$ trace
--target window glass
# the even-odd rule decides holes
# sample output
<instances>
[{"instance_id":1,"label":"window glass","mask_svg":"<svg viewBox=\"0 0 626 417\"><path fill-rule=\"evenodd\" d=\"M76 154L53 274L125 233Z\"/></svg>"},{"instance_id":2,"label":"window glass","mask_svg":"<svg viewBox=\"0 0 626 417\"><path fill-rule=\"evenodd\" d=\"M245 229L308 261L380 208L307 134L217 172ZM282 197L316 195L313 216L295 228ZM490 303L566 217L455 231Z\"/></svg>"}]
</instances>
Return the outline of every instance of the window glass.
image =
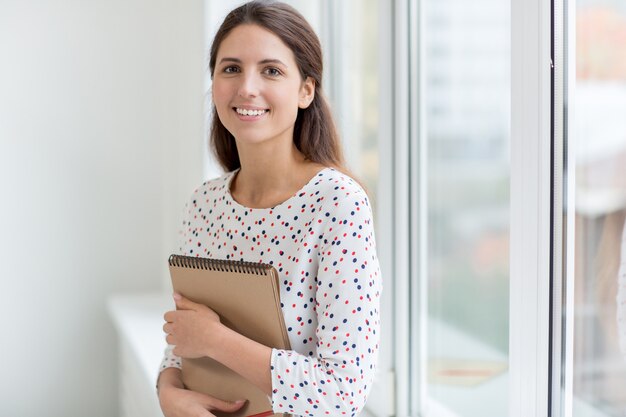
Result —
<instances>
[{"instance_id":1,"label":"window glass","mask_svg":"<svg viewBox=\"0 0 626 417\"><path fill-rule=\"evenodd\" d=\"M348 17L352 22L352 32L349 37L351 45L345 46L352 63L352 68L344 81L349 83L351 90L348 95L349 99L348 104L349 113L344 116L351 127L349 132L343 129L344 143L350 166L366 187L373 205L376 203L377 188L379 175L378 134L378 23L378 0L350 0L349 11L344 17Z\"/></svg>"},{"instance_id":2,"label":"window glass","mask_svg":"<svg viewBox=\"0 0 626 417\"><path fill-rule=\"evenodd\" d=\"M576 167L575 300L574 364L574 416L624 416L626 411L626 245L624 231L624 219L626 214L626 67L626 4L622 0L577 0L576 21L576 73L574 103L573 139L577 144Z\"/></svg>"},{"instance_id":3,"label":"window glass","mask_svg":"<svg viewBox=\"0 0 626 417\"><path fill-rule=\"evenodd\" d=\"M426 370L427 415L502 417L508 414L508 396L509 280L510 79L510 6L508 1L494 0L424 0L424 27L422 31L424 49L425 94L422 100L425 110L427 162L427 301L428 305Z\"/></svg>"},{"instance_id":4,"label":"window glass","mask_svg":"<svg viewBox=\"0 0 626 417\"><path fill-rule=\"evenodd\" d=\"M323 45L325 62L324 87L329 99L341 137L345 156L348 167L367 190L371 203L375 207L379 173L378 138L378 17L378 0L343 0L339 2L328 2L325 9L327 13L322 16L327 20L320 23L323 29L321 34Z\"/></svg>"}]
</instances>

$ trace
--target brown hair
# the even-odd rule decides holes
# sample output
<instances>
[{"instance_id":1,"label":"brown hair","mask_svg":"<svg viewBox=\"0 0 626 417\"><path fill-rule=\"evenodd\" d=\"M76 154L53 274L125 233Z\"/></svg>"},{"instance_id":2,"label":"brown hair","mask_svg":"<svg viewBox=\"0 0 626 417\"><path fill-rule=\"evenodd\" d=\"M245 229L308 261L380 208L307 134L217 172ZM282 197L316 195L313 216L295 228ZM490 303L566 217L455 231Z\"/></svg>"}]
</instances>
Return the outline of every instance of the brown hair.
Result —
<instances>
[{"instance_id":1,"label":"brown hair","mask_svg":"<svg viewBox=\"0 0 626 417\"><path fill-rule=\"evenodd\" d=\"M213 78L218 50L222 42L233 29L242 24L253 24L269 30L277 36L290 48L294 55L303 80L310 76L315 82L314 99L306 109L299 108L295 123L293 141L298 150L310 161L333 167L346 173L345 165L338 133L328 104L322 92L322 77L323 69L321 45L317 35L303 16L292 7L284 3L264 0L255 0L247 3L231 11L227 16L214 37L210 53L209 68ZM240 161L234 137L224 126L218 116L214 105L210 134L210 142L214 153L223 169L230 171L240 168Z\"/></svg>"}]
</instances>

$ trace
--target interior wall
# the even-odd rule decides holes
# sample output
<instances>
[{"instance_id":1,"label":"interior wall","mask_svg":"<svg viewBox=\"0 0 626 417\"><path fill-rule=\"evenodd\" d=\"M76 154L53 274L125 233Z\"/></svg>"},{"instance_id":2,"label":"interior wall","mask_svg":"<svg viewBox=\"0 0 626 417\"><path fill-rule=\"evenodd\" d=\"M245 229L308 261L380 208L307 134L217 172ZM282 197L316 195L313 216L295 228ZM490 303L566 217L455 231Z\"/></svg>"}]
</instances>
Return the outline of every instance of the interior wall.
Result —
<instances>
[{"instance_id":1,"label":"interior wall","mask_svg":"<svg viewBox=\"0 0 626 417\"><path fill-rule=\"evenodd\" d=\"M0 7L0 207L1 321L0 342L2 374L0 381L0 416L109 417L117 414L117 338L106 310L106 299L113 293L164 289L166 257L174 248L183 202L202 177L204 48L202 0L175 2L163 0L57 0L35 1L1 0Z\"/></svg>"}]
</instances>

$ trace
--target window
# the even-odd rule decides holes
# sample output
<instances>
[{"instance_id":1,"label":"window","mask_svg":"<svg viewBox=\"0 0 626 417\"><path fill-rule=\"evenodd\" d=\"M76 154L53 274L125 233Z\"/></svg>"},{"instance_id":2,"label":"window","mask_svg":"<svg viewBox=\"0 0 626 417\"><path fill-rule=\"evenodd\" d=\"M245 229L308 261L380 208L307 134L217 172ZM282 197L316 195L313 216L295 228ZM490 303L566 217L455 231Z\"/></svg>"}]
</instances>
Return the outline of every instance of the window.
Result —
<instances>
[{"instance_id":1,"label":"window","mask_svg":"<svg viewBox=\"0 0 626 417\"><path fill-rule=\"evenodd\" d=\"M497 0L482 0L478 2L423 0L422 5L423 22L422 37L422 69L426 81L420 97L424 109L422 149L425 153L426 197L422 204L426 213L425 222L419 226L427 235L424 261L426 274L410 278L423 280L427 296L425 344L426 353L425 374L425 415L484 416L502 417L507 415L509 316L509 211L510 88L510 13L508 3Z\"/></svg>"},{"instance_id":2,"label":"window","mask_svg":"<svg viewBox=\"0 0 626 417\"><path fill-rule=\"evenodd\" d=\"M574 113L572 140L576 142L576 211L575 260L576 264L574 358L573 387L575 398L574 416L623 416L626 409L626 392L623 385L626 380L626 243L623 231L626 214L626 121L623 115L626 104L626 59L624 54L614 51L623 51L626 46L626 5L620 1L598 0L578 0L576 4L576 56L569 65L576 65L576 79L572 80Z\"/></svg>"}]
</instances>

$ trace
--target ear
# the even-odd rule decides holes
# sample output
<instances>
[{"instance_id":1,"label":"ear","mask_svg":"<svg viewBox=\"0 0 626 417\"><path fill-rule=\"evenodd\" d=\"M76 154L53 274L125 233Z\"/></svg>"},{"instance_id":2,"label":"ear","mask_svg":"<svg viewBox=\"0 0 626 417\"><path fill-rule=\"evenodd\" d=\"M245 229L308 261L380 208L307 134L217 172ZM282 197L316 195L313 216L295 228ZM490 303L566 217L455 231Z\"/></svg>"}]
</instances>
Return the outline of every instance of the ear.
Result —
<instances>
[{"instance_id":1,"label":"ear","mask_svg":"<svg viewBox=\"0 0 626 417\"><path fill-rule=\"evenodd\" d=\"M304 109L308 107L314 99L315 95L315 81L312 77L307 77L303 82L300 89L299 100L298 104L299 108Z\"/></svg>"}]
</instances>

